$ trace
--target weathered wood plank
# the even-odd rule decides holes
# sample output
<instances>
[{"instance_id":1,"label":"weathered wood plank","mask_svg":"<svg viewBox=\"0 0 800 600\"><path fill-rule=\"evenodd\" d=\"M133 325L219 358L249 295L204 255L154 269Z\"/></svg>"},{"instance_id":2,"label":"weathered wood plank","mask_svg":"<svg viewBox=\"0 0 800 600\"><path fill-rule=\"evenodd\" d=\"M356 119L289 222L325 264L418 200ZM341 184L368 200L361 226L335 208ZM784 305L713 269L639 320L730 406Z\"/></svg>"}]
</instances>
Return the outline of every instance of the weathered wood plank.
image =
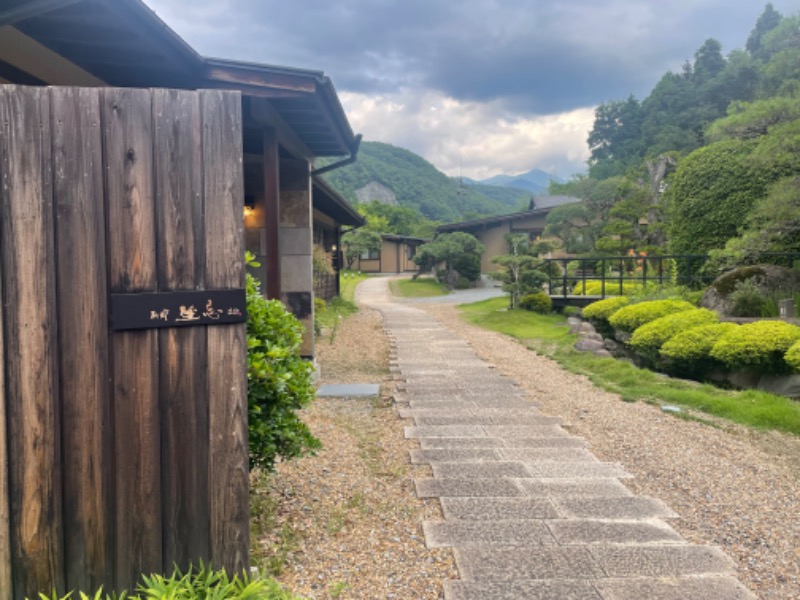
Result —
<instances>
[{"instance_id":1,"label":"weathered wood plank","mask_svg":"<svg viewBox=\"0 0 800 600\"><path fill-rule=\"evenodd\" d=\"M9 485L7 435L7 405L5 375L4 319L5 319L3 288L3 277L0 275L0 600L11 600L13 589L11 573L11 554L9 496ZM4 145L0 140L0 172L2 172L6 159L4 155ZM4 182L0 177L0 198L4 197L7 192L4 188ZM3 250L0 242L0 273L3 269ZM0 211L0 236L3 230L3 211ZM4 202L0 200L0 207L4 207ZM4 129L2 137L7 137Z\"/></svg>"},{"instance_id":2,"label":"weathered wood plank","mask_svg":"<svg viewBox=\"0 0 800 600\"><path fill-rule=\"evenodd\" d=\"M280 214L280 161L277 137L275 130L271 128L265 127L263 133L263 165L264 187L264 204L266 239L266 262L267 278L266 282L262 282L266 292L266 296L271 299L281 299L281 266L279 246Z\"/></svg>"},{"instance_id":3,"label":"weathered wood plank","mask_svg":"<svg viewBox=\"0 0 800 600\"><path fill-rule=\"evenodd\" d=\"M99 92L88 88L51 88L53 188L56 217L57 290L60 384L62 412L63 505L66 584L67 588L90 590L112 583L109 465L111 438L108 398L108 322L105 254L105 225Z\"/></svg>"},{"instance_id":4,"label":"weathered wood plank","mask_svg":"<svg viewBox=\"0 0 800 600\"><path fill-rule=\"evenodd\" d=\"M204 327L179 328L159 331L162 460L163 560L166 565L176 564L184 568L200 559L209 561L208 430L208 392L205 379L197 375L207 371L206 331ZM205 253L203 240L204 226L203 221L201 123L199 94L170 90L154 90L154 96L157 246L157 278L160 291L203 288ZM205 307L193 307L201 312Z\"/></svg>"},{"instance_id":5,"label":"weathered wood plank","mask_svg":"<svg viewBox=\"0 0 800 600\"><path fill-rule=\"evenodd\" d=\"M210 445L209 457L211 557L213 564L234 573L247 570L249 566L249 506L246 352L245 325L209 326L208 331L208 373ZM203 139L206 259L206 285L208 289L244 287L244 225L242 215L243 197L241 100L239 94L230 93L204 92L201 98L203 109Z\"/></svg>"},{"instance_id":6,"label":"weathered wood plank","mask_svg":"<svg viewBox=\"0 0 800 600\"><path fill-rule=\"evenodd\" d=\"M0 91L0 121L5 129L0 137L3 179L2 192L2 271L5 306L5 336L14 341L14 352L7 353L5 368L8 409L10 505L14 596L20 598L54 587L63 591L63 546L58 384L56 357L55 258L54 254L49 93L47 89L1 86Z\"/></svg>"},{"instance_id":7,"label":"weathered wood plank","mask_svg":"<svg viewBox=\"0 0 800 600\"><path fill-rule=\"evenodd\" d=\"M112 398L114 409L115 515L115 581L117 589L132 589L140 574L171 569L162 560L161 471L161 451L158 385L158 336L155 330L135 332L117 332L111 338L112 372ZM155 237L152 92L146 90L108 89L103 91L102 102L106 159L106 190L107 202L109 285L112 292L141 292L157 290Z\"/></svg>"}]
</instances>

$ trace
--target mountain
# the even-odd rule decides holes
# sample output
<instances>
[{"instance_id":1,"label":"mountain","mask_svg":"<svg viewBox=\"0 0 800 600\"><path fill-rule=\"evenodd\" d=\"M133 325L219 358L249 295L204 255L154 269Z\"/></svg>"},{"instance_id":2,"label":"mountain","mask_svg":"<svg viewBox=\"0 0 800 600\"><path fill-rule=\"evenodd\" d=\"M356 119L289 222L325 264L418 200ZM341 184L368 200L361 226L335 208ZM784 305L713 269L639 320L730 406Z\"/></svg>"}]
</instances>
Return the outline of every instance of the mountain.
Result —
<instances>
[{"instance_id":1,"label":"mountain","mask_svg":"<svg viewBox=\"0 0 800 600\"><path fill-rule=\"evenodd\" d=\"M360 148L357 161L351 165L326 173L323 177L350 202L377 200L413 208L430 220L452 222L482 216L492 216L516 211L527 204L530 194L521 189L510 189L494 186L461 184L459 178L451 178L439 171L428 161L408 150L379 142L363 142Z\"/></svg>"},{"instance_id":2,"label":"mountain","mask_svg":"<svg viewBox=\"0 0 800 600\"><path fill-rule=\"evenodd\" d=\"M526 190L535 194L546 194L551 180L562 184L564 180L554 175L552 175L540 169L535 168L527 172L514 176L502 174L483 180L479 183L490 185L508 187Z\"/></svg>"}]
</instances>

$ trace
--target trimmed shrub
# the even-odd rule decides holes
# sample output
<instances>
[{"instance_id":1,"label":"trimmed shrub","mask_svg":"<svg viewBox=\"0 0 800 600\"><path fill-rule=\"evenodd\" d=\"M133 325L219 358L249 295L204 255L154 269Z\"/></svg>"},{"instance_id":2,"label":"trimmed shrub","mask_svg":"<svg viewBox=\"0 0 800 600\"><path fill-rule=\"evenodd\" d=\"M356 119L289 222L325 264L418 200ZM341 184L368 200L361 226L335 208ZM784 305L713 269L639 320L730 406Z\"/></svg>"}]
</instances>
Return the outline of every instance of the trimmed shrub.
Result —
<instances>
[{"instance_id":1,"label":"trimmed shrub","mask_svg":"<svg viewBox=\"0 0 800 600\"><path fill-rule=\"evenodd\" d=\"M734 323L724 322L699 326L680 332L664 343L660 350L661 357L675 361L690 362L710 359L710 352L715 343L722 337L739 326Z\"/></svg>"},{"instance_id":2,"label":"trimmed shrub","mask_svg":"<svg viewBox=\"0 0 800 600\"><path fill-rule=\"evenodd\" d=\"M552 300L545 292L535 292L524 296L520 300L520 307L525 310L531 311L540 314L547 314L552 312Z\"/></svg>"},{"instance_id":3,"label":"trimmed shrub","mask_svg":"<svg viewBox=\"0 0 800 600\"><path fill-rule=\"evenodd\" d=\"M784 357L785 362L795 371L800 371L800 341L798 341L789 348Z\"/></svg>"},{"instance_id":4,"label":"trimmed shrub","mask_svg":"<svg viewBox=\"0 0 800 600\"><path fill-rule=\"evenodd\" d=\"M785 354L800 338L800 327L782 321L758 321L745 324L731 331L719 339L712 348L710 355L733 370L742 369L758 369L766 372L781 373L789 371L789 366L784 359Z\"/></svg>"},{"instance_id":5,"label":"trimmed shrub","mask_svg":"<svg viewBox=\"0 0 800 600\"><path fill-rule=\"evenodd\" d=\"M591 320L604 321L608 321L610 316L623 307L628 305L630 301L627 297L621 296L602 299L592 303L583 308L581 314L583 318Z\"/></svg>"},{"instance_id":6,"label":"trimmed shrub","mask_svg":"<svg viewBox=\"0 0 800 600\"><path fill-rule=\"evenodd\" d=\"M574 295L603 295L603 284L601 280L587 279L585 283L585 292L583 281L578 281L574 286L571 293ZM626 296L635 294L643 289L643 285L639 283L623 282L622 287L622 295ZM619 281L609 277L605 282L605 295L620 293Z\"/></svg>"},{"instance_id":7,"label":"trimmed shrub","mask_svg":"<svg viewBox=\"0 0 800 600\"><path fill-rule=\"evenodd\" d=\"M645 324L670 314L693 309L695 308L691 303L683 300L666 299L668 300L659 300L629 305L621 308L609 318L609 324L616 329L631 332Z\"/></svg>"},{"instance_id":8,"label":"trimmed shrub","mask_svg":"<svg viewBox=\"0 0 800 600\"><path fill-rule=\"evenodd\" d=\"M246 279L248 371L248 420L250 464L271 471L277 458L290 459L310 453L321 445L295 412L308 404L314 399L313 366L300 356L303 326L278 300L267 300L260 294L258 281L248 273ZM254 265L252 254L247 254L248 265Z\"/></svg>"},{"instance_id":9,"label":"trimmed shrub","mask_svg":"<svg viewBox=\"0 0 800 600\"><path fill-rule=\"evenodd\" d=\"M681 332L698 326L712 324L718 322L719 318L715 312L707 309L692 309L670 314L647 323L636 329L628 343L637 351L649 354L656 352L671 338Z\"/></svg>"}]
</instances>

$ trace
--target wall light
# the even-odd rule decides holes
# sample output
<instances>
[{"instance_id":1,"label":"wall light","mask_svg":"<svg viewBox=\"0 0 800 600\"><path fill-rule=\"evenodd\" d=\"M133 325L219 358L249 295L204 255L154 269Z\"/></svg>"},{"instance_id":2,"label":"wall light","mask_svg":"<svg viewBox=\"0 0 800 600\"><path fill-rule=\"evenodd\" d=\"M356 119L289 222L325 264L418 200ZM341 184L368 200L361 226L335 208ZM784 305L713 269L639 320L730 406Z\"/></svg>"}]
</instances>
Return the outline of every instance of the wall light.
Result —
<instances>
[{"instance_id":1,"label":"wall light","mask_svg":"<svg viewBox=\"0 0 800 600\"><path fill-rule=\"evenodd\" d=\"M250 195L246 195L244 199L244 216L247 217L254 215L254 205L255 201L254 197Z\"/></svg>"}]
</instances>

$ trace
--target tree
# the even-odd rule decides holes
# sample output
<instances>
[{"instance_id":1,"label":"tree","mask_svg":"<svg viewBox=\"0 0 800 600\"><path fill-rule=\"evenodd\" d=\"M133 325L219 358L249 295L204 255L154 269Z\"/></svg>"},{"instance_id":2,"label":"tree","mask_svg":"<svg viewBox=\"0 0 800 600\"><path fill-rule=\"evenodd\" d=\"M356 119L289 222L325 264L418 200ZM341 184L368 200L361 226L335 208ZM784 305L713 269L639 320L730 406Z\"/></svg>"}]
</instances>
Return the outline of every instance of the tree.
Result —
<instances>
[{"instance_id":1,"label":"tree","mask_svg":"<svg viewBox=\"0 0 800 600\"><path fill-rule=\"evenodd\" d=\"M764 11L759 17L754 28L747 39L746 45L746 49L751 55L756 56L761 48L763 39L765 35L774 29L781 23L782 17L781 13L775 10L770 2L765 7Z\"/></svg>"},{"instance_id":2,"label":"tree","mask_svg":"<svg viewBox=\"0 0 800 600\"><path fill-rule=\"evenodd\" d=\"M621 174L640 156L642 114L639 102L631 95L627 100L610 102L602 104L596 109L594 124L587 141L591 152L589 163L591 176L598 179Z\"/></svg>"},{"instance_id":3,"label":"tree","mask_svg":"<svg viewBox=\"0 0 800 600\"><path fill-rule=\"evenodd\" d=\"M345 248L344 256L347 263L347 269L351 269L356 259L363 254L372 251L380 250L382 241L380 233L365 227L349 232L342 237L342 242Z\"/></svg>"},{"instance_id":4,"label":"tree","mask_svg":"<svg viewBox=\"0 0 800 600\"><path fill-rule=\"evenodd\" d=\"M445 276L452 276L452 272L456 272L459 276L471 281L477 280L480 276L480 262L484 246L479 240L470 234L463 232L454 232L440 235L434 241L424 244L418 248L414 261L424 273L435 269L437 265L444 264Z\"/></svg>"},{"instance_id":5,"label":"tree","mask_svg":"<svg viewBox=\"0 0 800 600\"><path fill-rule=\"evenodd\" d=\"M495 257L491 261L504 269L494 276L503 283L502 290L509 293L510 309L517 308L521 297L526 294L541 289L541 285L546 279L546 275L535 268L541 265L541 261L529 253L531 248L528 236L521 234L506 234L505 239L509 246L509 254Z\"/></svg>"},{"instance_id":6,"label":"tree","mask_svg":"<svg viewBox=\"0 0 800 600\"><path fill-rule=\"evenodd\" d=\"M707 83L723 71L726 65L725 59L722 55L720 42L712 38L708 38L704 43L695 53L695 61L693 67L693 82L697 85L701 85Z\"/></svg>"}]
</instances>

